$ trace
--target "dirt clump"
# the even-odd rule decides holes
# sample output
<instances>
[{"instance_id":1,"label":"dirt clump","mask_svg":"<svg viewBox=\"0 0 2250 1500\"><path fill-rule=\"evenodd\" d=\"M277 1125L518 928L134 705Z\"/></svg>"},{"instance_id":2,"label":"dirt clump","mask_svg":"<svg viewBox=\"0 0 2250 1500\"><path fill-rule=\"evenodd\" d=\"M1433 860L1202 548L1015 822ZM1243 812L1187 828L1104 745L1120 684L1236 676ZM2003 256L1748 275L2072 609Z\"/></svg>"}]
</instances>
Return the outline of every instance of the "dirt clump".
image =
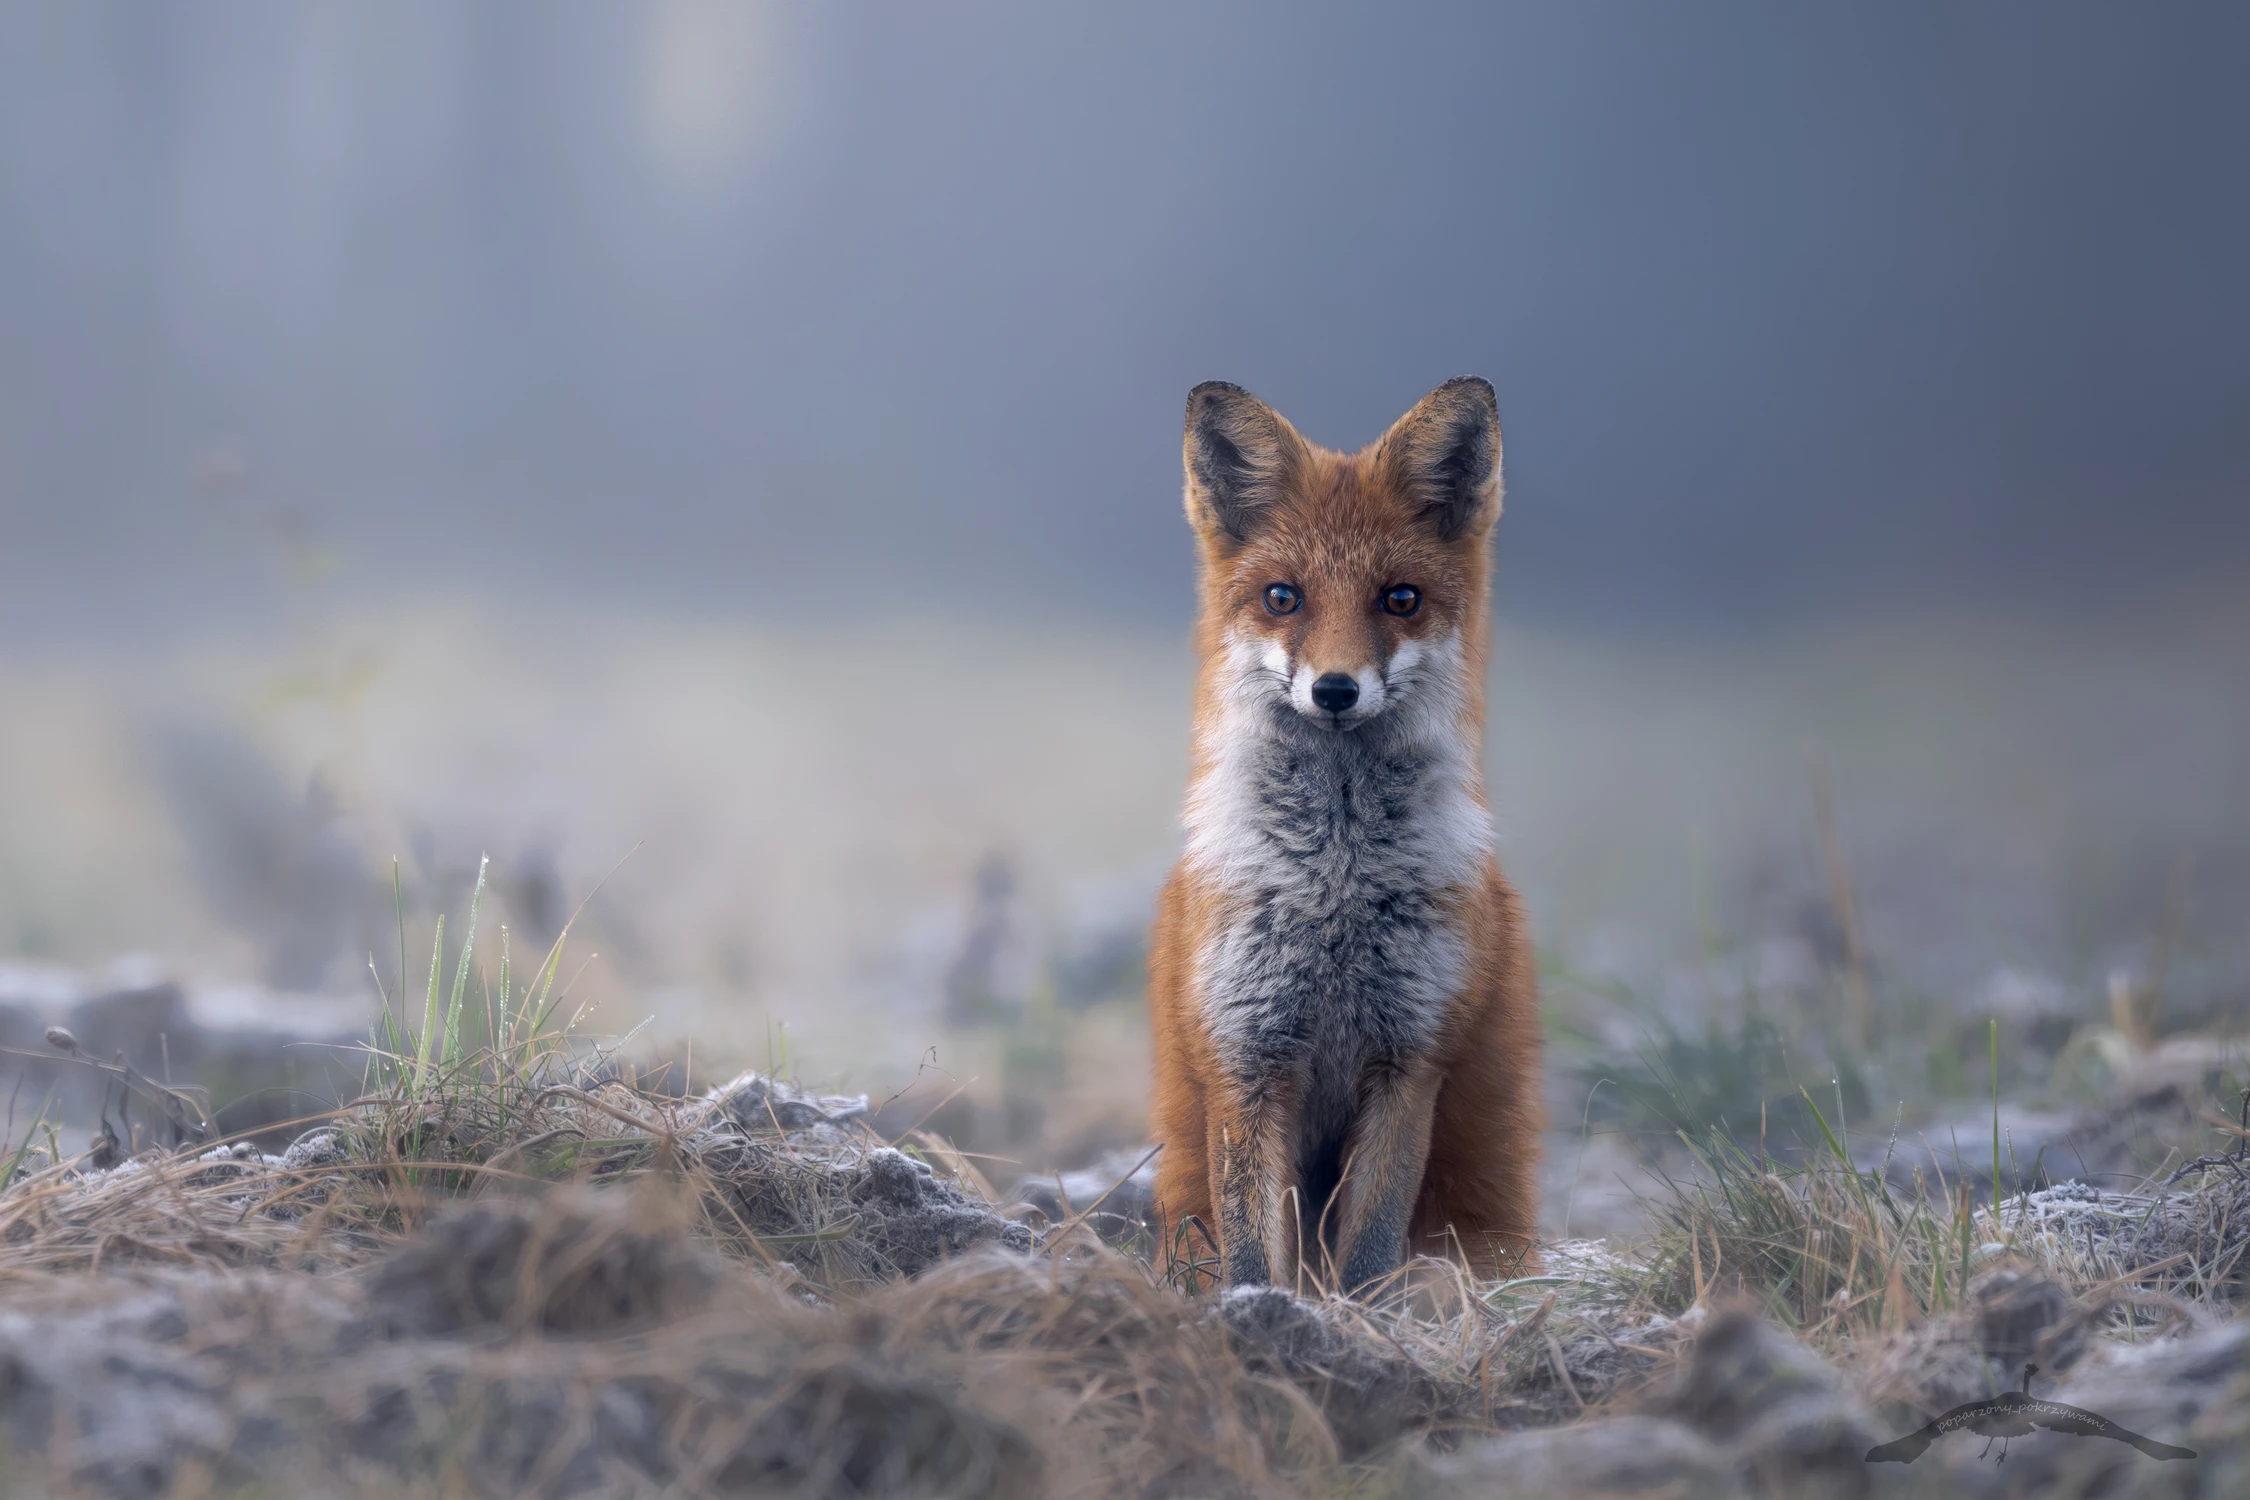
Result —
<instances>
[{"instance_id":1,"label":"dirt clump","mask_svg":"<svg viewBox=\"0 0 2250 1500\"><path fill-rule=\"evenodd\" d=\"M1750 1500L1752 1493L1729 1451L1680 1422L1646 1415L1628 1415L1521 1433L1473 1444L1455 1454L1438 1456L1426 1462L1426 1491L1452 1500L1542 1500L1550 1496L1633 1497L1637 1500Z\"/></svg>"},{"instance_id":2,"label":"dirt clump","mask_svg":"<svg viewBox=\"0 0 2250 1500\"><path fill-rule=\"evenodd\" d=\"M1356 1459L1443 1420L1468 1417L1475 1393L1446 1386L1398 1347L1369 1337L1342 1312L1271 1287L1245 1287L1226 1292L1218 1301L1217 1314L1231 1345L1251 1373L1289 1381L1322 1413L1344 1459Z\"/></svg>"},{"instance_id":3,"label":"dirt clump","mask_svg":"<svg viewBox=\"0 0 2250 1500\"><path fill-rule=\"evenodd\" d=\"M1879 1432L1845 1390L1838 1374L1801 1340L1738 1307L1680 1320L1669 1330L1683 1342L1670 1375L1650 1381L1612 1407L1566 1426L1532 1430L1465 1446L1458 1454L1427 1461L1433 1488L1447 1495L1647 1497L1651 1500L1735 1500L1739 1497L1849 1497L1870 1494L1870 1476L1861 1455Z\"/></svg>"},{"instance_id":4,"label":"dirt clump","mask_svg":"<svg viewBox=\"0 0 2250 1500\"><path fill-rule=\"evenodd\" d=\"M7 1436L9 1494L33 1483L115 1500L194 1492L240 1493L278 1484L307 1498L419 1492L556 1496L727 1494L1037 1495L1047 1468L1038 1444L971 1399L958 1367L938 1358L878 1359L852 1333L844 1313L808 1304L686 1239L676 1207L637 1193L579 1193L482 1202L446 1214L356 1275L150 1270L18 1281L0 1325L0 1428Z\"/></svg>"},{"instance_id":5,"label":"dirt clump","mask_svg":"<svg viewBox=\"0 0 2250 1500\"><path fill-rule=\"evenodd\" d=\"M535 1329L552 1334L616 1334L684 1317L708 1302L719 1274L717 1256L685 1239L687 1215L648 1192L631 1202L585 1189L540 1200L496 1199L455 1207L374 1267L365 1284L369 1308L393 1337L452 1335L501 1328Z\"/></svg>"},{"instance_id":6,"label":"dirt clump","mask_svg":"<svg viewBox=\"0 0 2250 1500\"><path fill-rule=\"evenodd\" d=\"M2051 1277L2024 1268L2002 1267L1981 1274L1969 1284L1966 1306L1925 1322L1888 1343L1865 1380L1868 1397L1890 1424L1907 1430L1961 1404L1988 1399L2019 1385L2024 1364L2035 1362L2052 1374L2062 1373L2084 1353L2090 1330L2067 1288Z\"/></svg>"},{"instance_id":7,"label":"dirt clump","mask_svg":"<svg viewBox=\"0 0 2250 1500\"><path fill-rule=\"evenodd\" d=\"M1849 1397L1837 1372L1803 1342L1742 1308L1714 1312L1705 1322L1675 1383L1649 1404L1653 1413L1672 1417L1729 1450L1756 1493L1765 1496L1851 1496L1867 1494L1870 1478L1863 1460L1864 1450L1882 1436L1867 1413Z\"/></svg>"}]
</instances>

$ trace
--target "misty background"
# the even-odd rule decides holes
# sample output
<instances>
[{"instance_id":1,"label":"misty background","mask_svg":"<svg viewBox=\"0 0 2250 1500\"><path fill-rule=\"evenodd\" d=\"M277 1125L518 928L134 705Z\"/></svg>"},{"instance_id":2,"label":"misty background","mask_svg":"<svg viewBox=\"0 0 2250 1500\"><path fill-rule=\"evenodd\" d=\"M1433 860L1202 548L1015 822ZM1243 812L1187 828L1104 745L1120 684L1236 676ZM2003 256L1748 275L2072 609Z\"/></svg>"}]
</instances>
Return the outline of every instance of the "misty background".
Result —
<instances>
[{"instance_id":1,"label":"misty background","mask_svg":"<svg viewBox=\"0 0 2250 1500\"><path fill-rule=\"evenodd\" d=\"M2250 17L2215 5L789 6L697 0L634 5L11 4L0 37L0 449L10 629L40 634L210 610L247 583L194 501L192 466L232 454L254 463L256 499L302 511L367 595L437 584L600 595L804 619L913 606L1010 619L1062 609L1086 625L1173 623L1190 601L1172 490L1183 391L1215 375L1250 385L1330 445L1358 446L1447 374L1483 371L1502 395L1511 508L1502 579L1507 613L1592 627L1781 620L1836 608L2024 601L2071 614L2242 582L2250 196L2242 187Z\"/></svg>"},{"instance_id":2,"label":"misty background","mask_svg":"<svg viewBox=\"0 0 2250 1500\"><path fill-rule=\"evenodd\" d=\"M1596 1035L1822 987L1843 964L1968 1014L2105 1016L2117 983L2163 986L2177 1025L2238 1014L2250 995L2250 197L2250 13L2230 5L1422 5L122 4L0 3L0 961L12 990L45 1004L166 973L210 1014L362 1006L399 979L392 858L420 948L487 852L512 930L542 943L606 875L585 920L608 1018L768 1057L786 1026L808 1072L890 1079L936 1043L986 1081L1068 1063L1020 1048L1027 1011L1080 1014L1089 1145L1138 1128L1138 934L1178 836L1194 577L1177 495L1180 406L1198 380L1237 380L1332 447L1365 443L1440 379L1473 370L1499 389L1506 448L1491 760L1507 862L1529 892L1555 999L1630 991L1638 1020L1564 1018Z\"/></svg>"}]
</instances>

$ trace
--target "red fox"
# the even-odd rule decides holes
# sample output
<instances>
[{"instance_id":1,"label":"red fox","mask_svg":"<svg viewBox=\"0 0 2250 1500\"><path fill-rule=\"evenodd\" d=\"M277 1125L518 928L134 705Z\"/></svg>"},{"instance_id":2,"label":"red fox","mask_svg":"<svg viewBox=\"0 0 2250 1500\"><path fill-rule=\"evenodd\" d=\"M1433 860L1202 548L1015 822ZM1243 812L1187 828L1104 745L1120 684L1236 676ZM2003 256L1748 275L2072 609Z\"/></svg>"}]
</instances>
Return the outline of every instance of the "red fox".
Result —
<instances>
[{"instance_id":1,"label":"red fox","mask_svg":"<svg viewBox=\"0 0 2250 1500\"><path fill-rule=\"evenodd\" d=\"M1540 1106L1536 979L1523 907L1498 867L1481 773L1490 530L1501 508L1497 398L1486 380L1464 376L1441 385L1365 451L1348 456L1307 443L1284 418L1236 385L1206 382L1188 396L1184 445L1186 510L1200 549L1199 675L1185 853L1161 894L1149 954L1159 1215L1175 1234L1191 1216L1215 1234L1223 1283L1299 1285L1300 1273L1352 1291L1386 1276L1408 1255L1461 1253L1484 1275L1531 1264Z\"/></svg>"}]
</instances>

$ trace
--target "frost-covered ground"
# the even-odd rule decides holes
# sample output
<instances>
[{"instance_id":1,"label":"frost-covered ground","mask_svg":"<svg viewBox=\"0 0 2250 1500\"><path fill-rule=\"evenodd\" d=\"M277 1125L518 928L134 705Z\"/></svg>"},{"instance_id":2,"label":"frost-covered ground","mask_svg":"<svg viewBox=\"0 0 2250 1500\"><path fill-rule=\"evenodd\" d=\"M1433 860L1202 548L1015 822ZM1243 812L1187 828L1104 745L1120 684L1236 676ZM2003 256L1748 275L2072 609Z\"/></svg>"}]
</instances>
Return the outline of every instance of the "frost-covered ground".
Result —
<instances>
[{"instance_id":1,"label":"frost-covered ground","mask_svg":"<svg viewBox=\"0 0 2250 1500\"><path fill-rule=\"evenodd\" d=\"M22 1496L729 1495L1800 1495L2110 1493L2232 1496L2250 1474L2250 1343L2234 1314L2250 1189L2222 1162L2166 1196L2171 1227L2152 1234L2091 1187L1975 1212L1949 1294L1923 1299L1894 1277L1887 1313L1842 1295L1793 1321L1789 1288L1706 1261L1683 1283L1683 1244L1553 1241L1527 1276L1481 1285L1433 1261L1355 1299L1269 1288L1214 1293L1193 1257L1157 1255L1134 1230L1129 1176L1106 1245L1083 1216L994 1201L974 1165L926 1132L891 1142L868 1126L865 1097L816 1096L749 1074L690 1098L628 1086L601 1057L521 1033L501 1052L404 1054L358 1104L270 1154L245 1145L149 1151L108 1166L19 1156L0 1195L0 1481ZM2091 1409L2103 1436L2044 1429L2014 1435L2007 1470L1982 1462L1976 1435L1940 1435L1901 1468L1868 1456L1949 1411L2028 1384L2037 1365L2039 1400ZM1742 1227L1713 1226L1712 1257Z\"/></svg>"}]
</instances>

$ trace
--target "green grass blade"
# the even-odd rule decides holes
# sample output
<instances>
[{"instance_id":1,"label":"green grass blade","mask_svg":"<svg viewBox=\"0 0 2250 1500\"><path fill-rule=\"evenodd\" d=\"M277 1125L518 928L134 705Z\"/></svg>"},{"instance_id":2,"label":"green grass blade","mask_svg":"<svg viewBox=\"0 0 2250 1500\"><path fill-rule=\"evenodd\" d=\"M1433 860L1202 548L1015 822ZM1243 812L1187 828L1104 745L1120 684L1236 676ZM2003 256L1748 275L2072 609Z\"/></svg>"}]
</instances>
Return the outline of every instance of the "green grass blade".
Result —
<instances>
[{"instance_id":1,"label":"green grass blade","mask_svg":"<svg viewBox=\"0 0 2250 1500\"><path fill-rule=\"evenodd\" d=\"M33 1137L42 1122L46 1120L48 1112L54 1103L55 1090L51 1087L42 1102L39 1111L27 1127L24 1139L15 1149L0 1172L0 1190L4 1190L14 1182L28 1153L32 1149Z\"/></svg>"},{"instance_id":2,"label":"green grass blade","mask_svg":"<svg viewBox=\"0 0 2250 1500\"><path fill-rule=\"evenodd\" d=\"M1812 1100L1808 1090L1800 1085L1798 1091L1801 1098L1811 1113L1832 1155L1846 1170L1851 1170L1850 1160L1816 1103Z\"/></svg>"},{"instance_id":3,"label":"green grass blade","mask_svg":"<svg viewBox=\"0 0 2250 1500\"><path fill-rule=\"evenodd\" d=\"M399 941L399 964L398 975L400 986L401 1026L405 1023L405 978L407 971L407 946L402 887L398 860L394 856L393 865L394 902Z\"/></svg>"},{"instance_id":4,"label":"green grass blade","mask_svg":"<svg viewBox=\"0 0 2250 1500\"><path fill-rule=\"evenodd\" d=\"M1992 1207L1997 1229L2001 1200L2000 1177L2000 1139L1997 1064L1997 1017L1988 1022L1988 1047L1992 1110Z\"/></svg>"},{"instance_id":5,"label":"green grass blade","mask_svg":"<svg viewBox=\"0 0 2250 1500\"><path fill-rule=\"evenodd\" d=\"M438 917L428 978L423 1023L418 1043L413 1089L417 1097L424 1089L430 1067L439 1024L439 980L442 963L442 950L444 917L441 912Z\"/></svg>"},{"instance_id":6,"label":"green grass blade","mask_svg":"<svg viewBox=\"0 0 2250 1500\"><path fill-rule=\"evenodd\" d=\"M390 998L384 988L370 950L368 957L368 966L383 1003L380 1020L369 1025L369 1060L363 1074L363 1093L371 1080L382 1076L386 1058L394 1060L401 1056L400 1021L394 1014ZM403 974L400 1004L403 1003Z\"/></svg>"},{"instance_id":7,"label":"green grass blade","mask_svg":"<svg viewBox=\"0 0 2250 1500\"><path fill-rule=\"evenodd\" d=\"M554 1005L553 990L568 932L567 926L557 937L551 948L544 975L540 981L540 991L537 1001L531 1008L533 1015L531 1034L535 1037L546 1027Z\"/></svg>"},{"instance_id":8,"label":"green grass blade","mask_svg":"<svg viewBox=\"0 0 2250 1500\"><path fill-rule=\"evenodd\" d=\"M1967 1184L1961 1185L1959 1217L1960 1231L1959 1260L1956 1286L1965 1296L1968 1283L1973 1235L1973 1208Z\"/></svg>"},{"instance_id":9,"label":"green grass blade","mask_svg":"<svg viewBox=\"0 0 2250 1500\"><path fill-rule=\"evenodd\" d=\"M479 873L473 889L466 930L450 998L446 1020L443 1062L449 1066L458 1061L460 1053L460 1027L466 995L466 985L473 954L475 935L490 857L480 857Z\"/></svg>"},{"instance_id":10,"label":"green grass blade","mask_svg":"<svg viewBox=\"0 0 2250 1500\"><path fill-rule=\"evenodd\" d=\"M512 1000L511 987L509 929L503 924L501 928L501 948L499 982L500 1003L493 1025L498 1047L504 1048L512 1038L509 1013Z\"/></svg>"}]
</instances>

